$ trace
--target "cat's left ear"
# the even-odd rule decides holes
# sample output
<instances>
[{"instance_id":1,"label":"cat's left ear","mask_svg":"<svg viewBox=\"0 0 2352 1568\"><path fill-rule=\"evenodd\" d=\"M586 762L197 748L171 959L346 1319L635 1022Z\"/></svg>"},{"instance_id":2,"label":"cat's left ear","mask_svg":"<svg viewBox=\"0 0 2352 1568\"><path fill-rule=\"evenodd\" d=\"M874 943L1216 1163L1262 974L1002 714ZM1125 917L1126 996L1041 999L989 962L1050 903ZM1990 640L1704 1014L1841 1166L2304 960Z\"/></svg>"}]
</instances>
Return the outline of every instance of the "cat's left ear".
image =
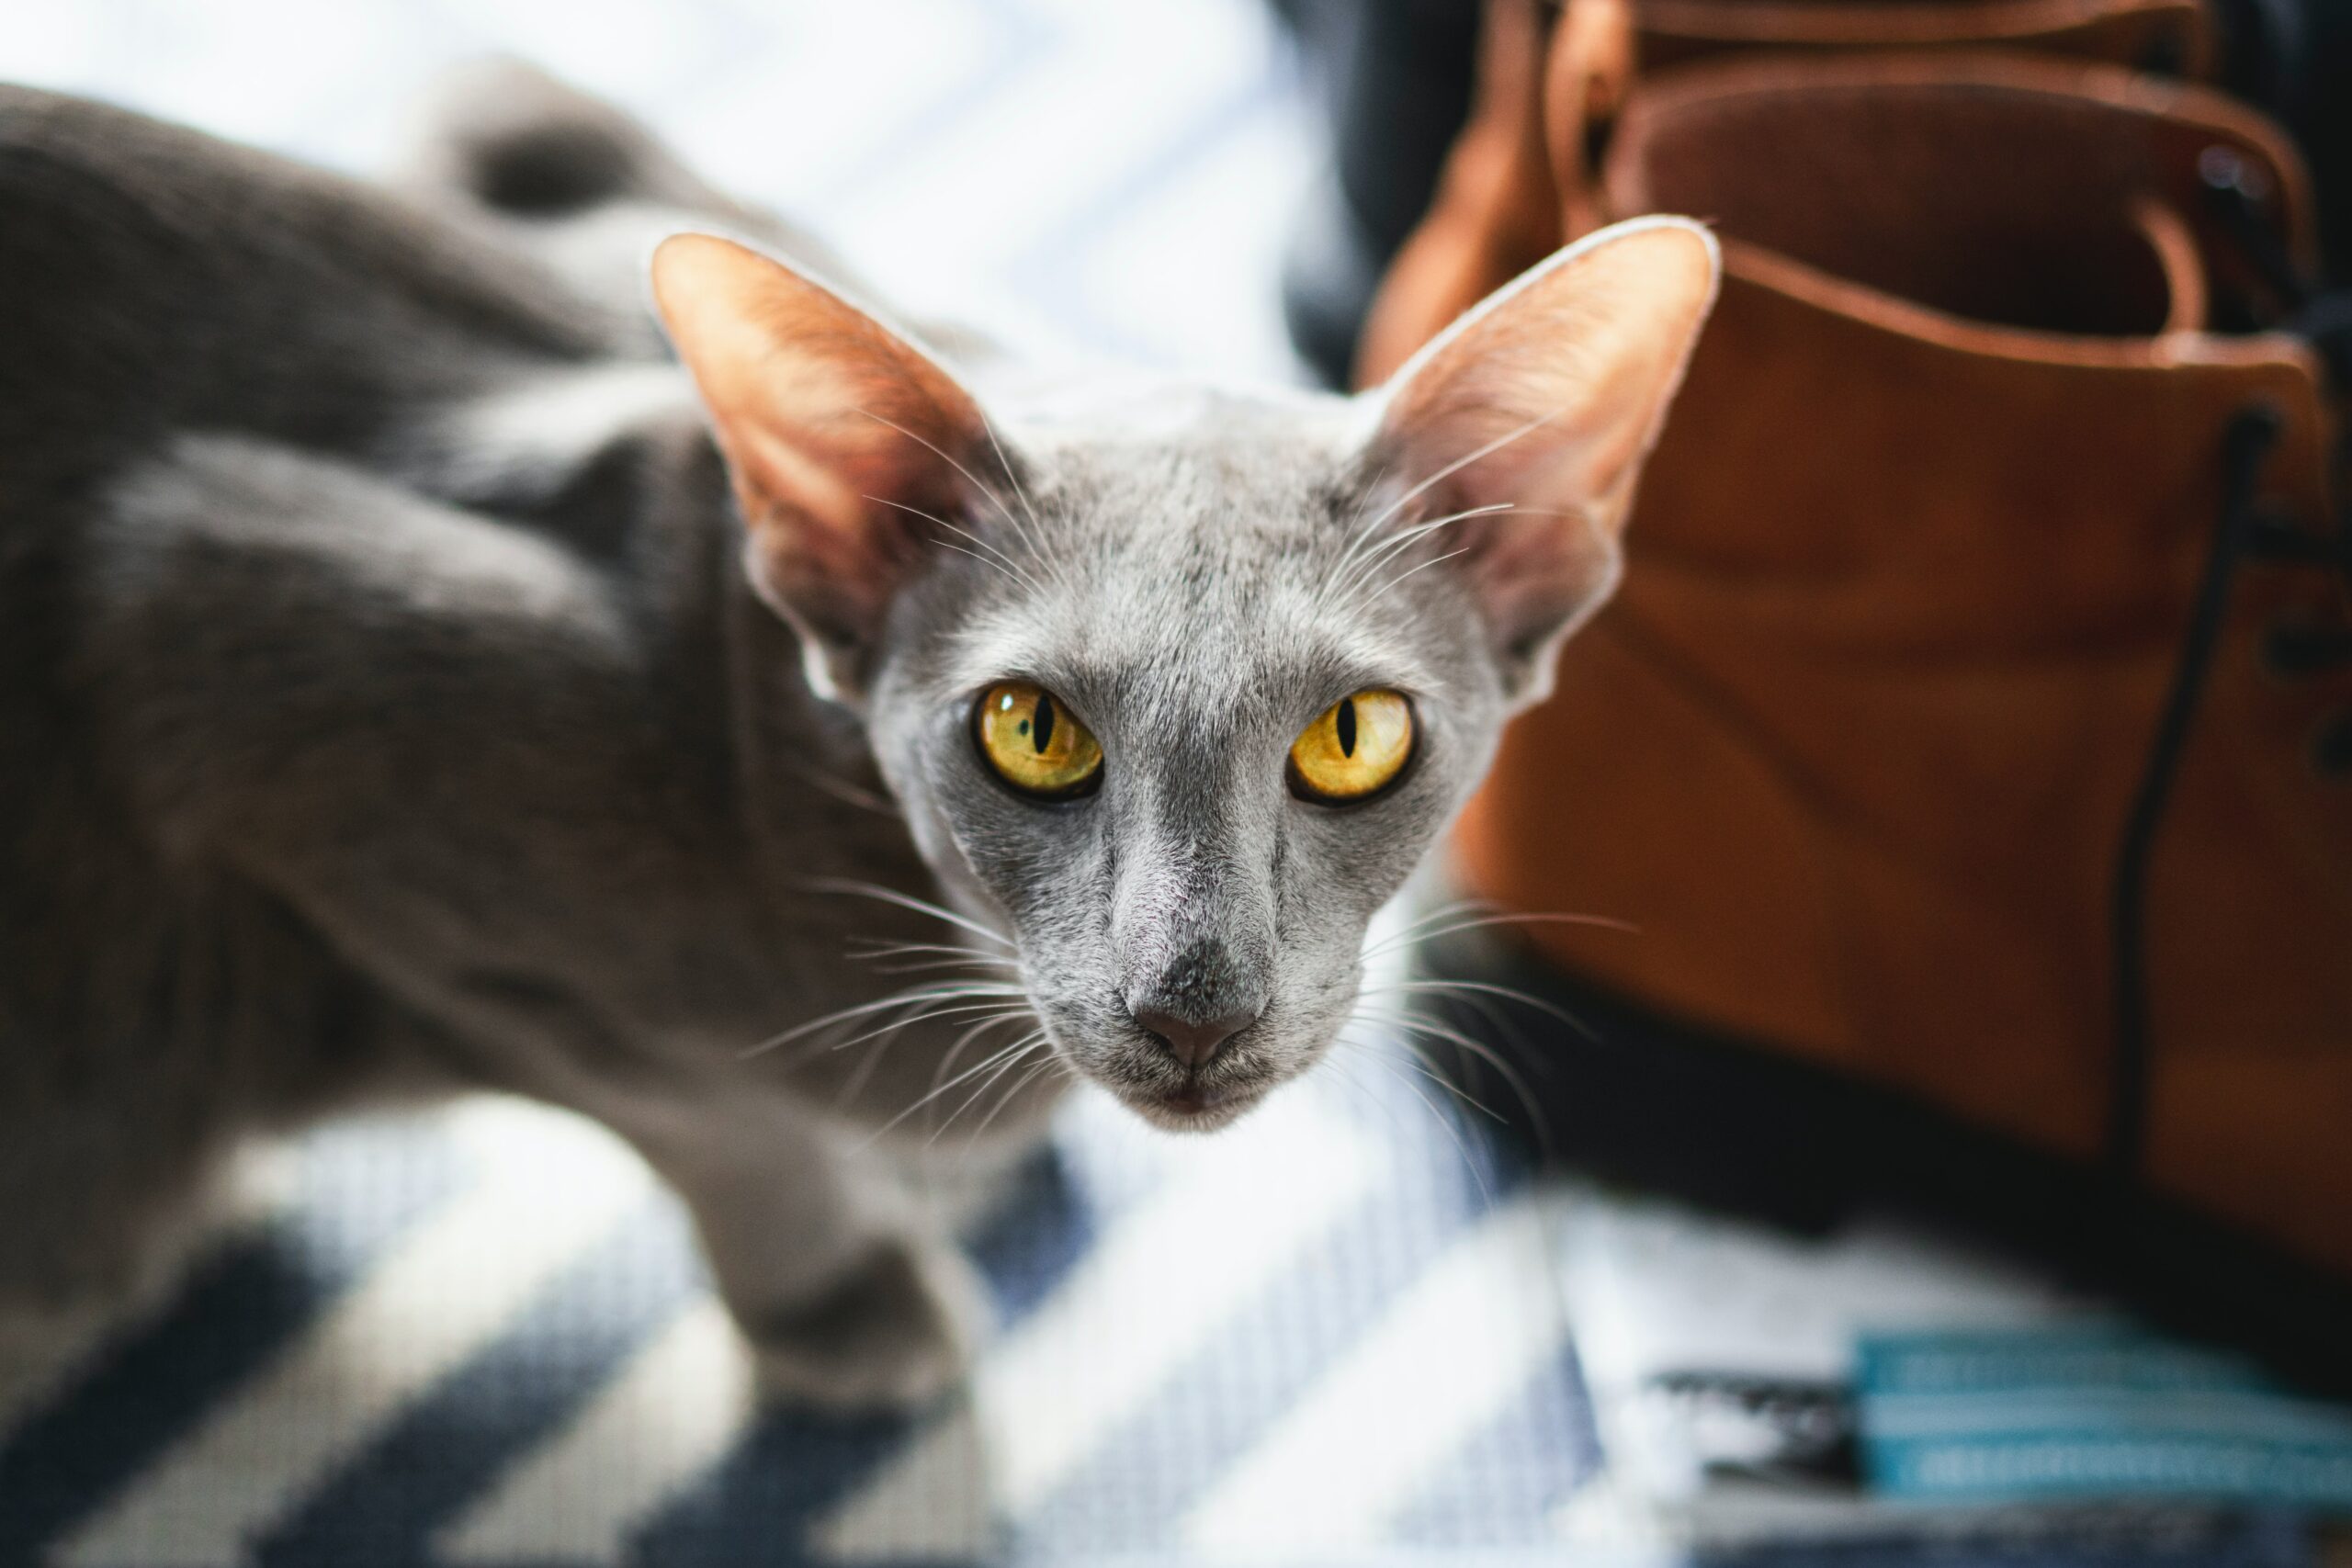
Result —
<instances>
[{"instance_id":1,"label":"cat's left ear","mask_svg":"<svg viewBox=\"0 0 2352 1568\"><path fill-rule=\"evenodd\" d=\"M1434 525L1429 536L1438 553L1456 551L1484 615L1511 702L1523 705L1547 694L1558 643L1609 597L1621 570L1621 541L1643 462L1657 437L1716 292L1720 254L1711 234L1687 219L1648 218L1615 225L1565 249L1475 308L1401 368L1377 394L1383 408L1368 459L1384 476L1373 504L1396 507L1396 527Z\"/></svg>"},{"instance_id":2,"label":"cat's left ear","mask_svg":"<svg viewBox=\"0 0 2352 1568\"><path fill-rule=\"evenodd\" d=\"M863 694L892 600L938 544L942 529L971 502L972 475L991 460L989 427L974 398L919 347L829 290L743 245L710 235L686 232L663 240L651 259L652 294L671 337L708 407L747 529L746 565L754 586L804 637L812 677L828 694L854 700Z\"/></svg>"}]
</instances>

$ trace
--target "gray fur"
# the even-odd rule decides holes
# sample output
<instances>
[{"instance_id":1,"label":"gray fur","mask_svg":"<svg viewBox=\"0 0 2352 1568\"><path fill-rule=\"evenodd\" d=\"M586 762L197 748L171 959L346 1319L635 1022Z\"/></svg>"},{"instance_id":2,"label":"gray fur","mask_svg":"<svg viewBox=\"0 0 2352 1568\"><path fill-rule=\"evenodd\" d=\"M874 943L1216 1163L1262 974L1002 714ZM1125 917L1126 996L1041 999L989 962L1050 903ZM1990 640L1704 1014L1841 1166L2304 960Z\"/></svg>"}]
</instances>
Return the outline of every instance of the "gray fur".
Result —
<instances>
[{"instance_id":1,"label":"gray fur","mask_svg":"<svg viewBox=\"0 0 2352 1568\"><path fill-rule=\"evenodd\" d=\"M963 1123L1030 1130L1072 1069L1170 1124L1213 1125L1315 1062L1356 1002L1361 937L1485 769L1508 699L1463 582L1442 569L1334 589L1354 531L1383 504L1351 402L1180 389L1018 389L967 363L1010 454L962 522L1023 569L937 551L899 600L870 690L854 712L811 694L793 633L747 588L725 475L700 416L635 299L600 296L580 237L623 209L796 242L707 190L610 112L513 72L475 92L524 108L458 126L420 160L406 196L328 177L96 105L0 88L0 1304L50 1311L131 1290L238 1139L385 1098L494 1088L583 1111L629 1138L694 1207L726 1298L782 1388L842 1402L916 1398L955 1374L973 1310L956 1269L860 1171L874 1129L922 1134L976 1095ZM1085 716L1112 761L1100 794L1057 808L1015 799L979 763L967 728L974 690L1008 675L1039 679ZM1367 684L1414 692L1425 739L1410 776L1374 803L1341 811L1291 797L1282 766L1291 739L1335 699ZM1185 1072L1129 1016L1140 1005L1263 1007L1204 1075L1225 1103L1188 1117L1159 1101ZM849 957L857 943L945 947L928 976ZM911 983L943 987L930 1020L876 1005ZM1045 1034L994 1076L959 1077L1035 1025Z\"/></svg>"},{"instance_id":2,"label":"gray fur","mask_svg":"<svg viewBox=\"0 0 2352 1568\"><path fill-rule=\"evenodd\" d=\"M1069 1060L1170 1126L1221 1122L1316 1060L1355 1004L1362 934L1486 769L1505 699L1458 583L1426 572L1381 593L1395 567L1352 594L1333 588L1370 498L1353 411L1337 401L1162 388L1136 391L1133 429L1122 429L1117 397L1072 425L1030 422L991 404L1032 467L1022 498L1007 494L992 532L1027 581L967 559L930 575L904 598L869 707L872 744L927 860L957 900L1019 935L1031 998ZM1043 809L1011 795L988 774L967 736L970 692L1006 675L1035 680L1082 715L1110 759L1100 793ZM1366 686L1416 693L1423 742L1408 776L1370 803L1338 809L1293 798L1283 768L1291 741L1332 702ZM1187 1076L1130 1016L1150 1007L1199 1015L1261 1011L1198 1077L1228 1100L1205 1116L1163 1113L1156 1099Z\"/></svg>"}]
</instances>

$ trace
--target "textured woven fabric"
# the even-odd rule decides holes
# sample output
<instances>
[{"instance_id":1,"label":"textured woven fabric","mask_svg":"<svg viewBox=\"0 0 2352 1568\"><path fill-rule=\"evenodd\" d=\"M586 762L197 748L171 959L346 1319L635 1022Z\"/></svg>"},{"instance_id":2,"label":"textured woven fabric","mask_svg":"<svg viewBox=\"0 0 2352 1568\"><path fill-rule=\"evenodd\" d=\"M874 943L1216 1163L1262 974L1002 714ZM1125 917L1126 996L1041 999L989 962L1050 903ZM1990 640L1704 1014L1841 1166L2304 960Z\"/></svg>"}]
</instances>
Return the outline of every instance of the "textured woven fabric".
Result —
<instances>
[{"instance_id":1,"label":"textured woven fabric","mask_svg":"<svg viewBox=\"0 0 2352 1568\"><path fill-rule=\"evenodd\" d=\"M1592 1460L1535 1199L1501 1159L1409 1096L1334 1082L1296 1091L1228 1137L1183 1145L1144 1133L1107 1103L1077 1107L1051 1154L1028 1165L964 1232L1002 1319L970 1395L907 1419L842 1419L754 1407L739 1345L709 1295L680 1212L628 1155L596 1130L524 1105L482 1101L437 1117L338 1129L300 1145L163 1314L92 1343L51 1389L24 1395L0 1454L0 1556L88 1564L952 1561L1269 1543L1308 1548L1534 1544ZM1410 1399L1410 1417L1366 1424L1396 1393Z\"/></svg>"}]
</instances>

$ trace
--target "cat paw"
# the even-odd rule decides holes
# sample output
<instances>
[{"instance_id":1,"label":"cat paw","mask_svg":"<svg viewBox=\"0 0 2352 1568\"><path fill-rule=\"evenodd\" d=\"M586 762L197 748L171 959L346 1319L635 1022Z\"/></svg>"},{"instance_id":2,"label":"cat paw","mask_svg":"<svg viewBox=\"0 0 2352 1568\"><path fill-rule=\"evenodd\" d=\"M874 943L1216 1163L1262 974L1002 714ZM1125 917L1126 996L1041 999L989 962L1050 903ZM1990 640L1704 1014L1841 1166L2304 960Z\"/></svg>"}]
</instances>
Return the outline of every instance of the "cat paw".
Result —
<instances>
[{"instance_id":1,"label":"cat paw","mask_svg":"<svg viewBox=\"0 0 2352 1568\"><path fill-rule=\"evenodd\" d=\"M880 1243L808 1301L765 1314L744 1326L755 1356L761 1391L767 1397L842 1411L902 1410L926 1403L963 1381L989 1318L983 1289L961 1257L951 1250L895 1239Z\"/></svg>"}]
</instances>

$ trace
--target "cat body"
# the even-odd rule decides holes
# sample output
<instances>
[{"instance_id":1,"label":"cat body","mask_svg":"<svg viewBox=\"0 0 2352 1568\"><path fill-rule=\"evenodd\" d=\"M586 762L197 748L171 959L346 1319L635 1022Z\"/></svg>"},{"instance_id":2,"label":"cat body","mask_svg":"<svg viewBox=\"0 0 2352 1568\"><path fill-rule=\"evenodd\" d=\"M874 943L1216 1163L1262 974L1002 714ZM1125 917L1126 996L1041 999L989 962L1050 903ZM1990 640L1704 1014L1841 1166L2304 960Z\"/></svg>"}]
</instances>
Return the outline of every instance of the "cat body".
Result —
<instances>
[{"instance_id":1,"label":"cat body","mask_svg":"<svg viewBox=\"0 0 2352 1568\"><path fill-rule=\"evenodd\" d=\"M1561 628L1606 588L1580 555L1581 601L1499 649L1495 590L1389 534L1422 516L1388 471L1437 470L1360 401L1200 389L1030 389L944 334L922 341L730 241L672 242L653 278L683 368L609 262L615 234L718 229L806 256L800 239L707 190L626 122L538 79L514 73L472 87L500 112L453 120L405 194L331 177L95 104L0 88L0 1314L46 1314L133 1291L240 1140L384 1099L495 1089L590 1114L636 1145L692 1208L722 1292L778 1388L844 1404L918 1398L955 1374L973 1328L970 1287L876 1177L876 1134L928 1134L955 1112L1017 1142L1072 1075L1091 1076L1168 1126L1214 1126L1314 1060L1354 1009L1361 932L1467 793ZM1371 687L1415 692L1419 752L1376 802L1341 812L1283 789L1279 759L1303 720ZM1101 745L1100 787L1051 804L1008 788L974 748L974 694L1012 678L1055 694Z\"/></svg>"}]
</instances>

